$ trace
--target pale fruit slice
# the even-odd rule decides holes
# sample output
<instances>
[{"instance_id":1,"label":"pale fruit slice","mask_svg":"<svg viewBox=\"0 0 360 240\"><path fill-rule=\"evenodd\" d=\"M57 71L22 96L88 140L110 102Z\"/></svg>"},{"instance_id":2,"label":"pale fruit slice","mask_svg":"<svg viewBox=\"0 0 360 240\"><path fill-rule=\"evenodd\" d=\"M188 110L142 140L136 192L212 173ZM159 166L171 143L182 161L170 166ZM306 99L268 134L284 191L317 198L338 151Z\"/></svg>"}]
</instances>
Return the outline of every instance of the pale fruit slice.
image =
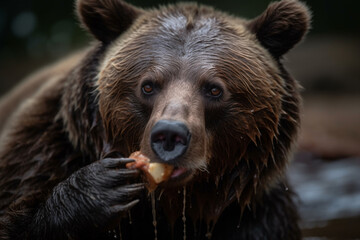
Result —
<instances>
[{"instance_id":1,"label":"pale fruit slice","mask_svg":"<svg viewBox=\"0 0 360 240\"><path fill-rule=\"evenodd\" d=\"M171 175L174 168L173 166L167 164L155 163L150 163L148 168L148 172L152 177L155 183L158 184L164 181L168 180Z\"/></svg>"},{"instance_id":2,"label":"pale fruit slice","mask_svg":"<svg viewBox=\"0 0 360 240\"><path fill-rule=\"evenodd\" d=\"M171 165L159 163L150 163L150 159L143 154L139 151L137 151L133 153L128 157L135 160L135 162L130 163L126 164L126 167L130 169L138 169L142 170L145 174L149 184L148 185L147 187L150 192L156 189L157 185L169 179L173 171L174 167Z\"/></svg>"}]
</instances>

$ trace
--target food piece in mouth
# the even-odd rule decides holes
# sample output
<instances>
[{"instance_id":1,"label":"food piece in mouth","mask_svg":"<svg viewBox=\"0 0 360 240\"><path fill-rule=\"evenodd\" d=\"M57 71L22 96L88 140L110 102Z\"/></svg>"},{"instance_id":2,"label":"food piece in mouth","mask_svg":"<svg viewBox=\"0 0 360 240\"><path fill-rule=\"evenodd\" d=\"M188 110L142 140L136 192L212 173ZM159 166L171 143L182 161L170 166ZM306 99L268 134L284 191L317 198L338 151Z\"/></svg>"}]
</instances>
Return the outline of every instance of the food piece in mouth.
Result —
<instances>
[{"instance_id":1,"label":"food piece in mouth","mask_svg":"<svg viewBox=\"0 0 360 240\"><path fill-rule=\"evenodd\" d=\"M126 167L130 169L139 169L143 171L149 183L147 187L150 192L155 190L158 184L162 182L167 181L170 177L174 169L173 165L158 163L151 163L149 158L147 157L139 151L137 151L133 153L128 157L135 160L135 162L133 162L126 164Z\"/></svg>"}]
</instances>

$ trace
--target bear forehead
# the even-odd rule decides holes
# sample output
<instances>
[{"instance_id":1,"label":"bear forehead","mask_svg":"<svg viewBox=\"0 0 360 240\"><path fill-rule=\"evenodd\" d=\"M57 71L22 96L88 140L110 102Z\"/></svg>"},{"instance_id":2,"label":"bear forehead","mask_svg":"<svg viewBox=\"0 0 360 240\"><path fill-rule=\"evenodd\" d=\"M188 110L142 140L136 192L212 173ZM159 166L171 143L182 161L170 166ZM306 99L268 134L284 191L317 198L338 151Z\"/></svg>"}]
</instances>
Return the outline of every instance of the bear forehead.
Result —
<instances>
[{"instance_id":1,"label":"bear forehead","mask_svg":"<svg viewBox=\"0 0 360 240\"><path fill-rule=\"evenodd\" d=\"M270 72L277 72L277 66L264 48L259 44L254 35L245 28L245 21L239 18L234 18L206 7L201 7L194 5L185 5L181 7L170 7L150 12L137 21L131 29L122 36L109 48L101 69L104 70L117 65L117 69L125 69L142 74L151 69L165 76L175 76L181 72L185 72L189 75L193 76L192 79L197 79L204 74L212 76L217 75L219 69L230 74L235 73L237 79L254 75L261 76L266 79ZM233 70L239 67L243 70ZM253 69L248 71L245 69Z\"/></svg>"},{"instance_id":2,"label":"bear forehead","mask_svg":"<svg viewBox=\"0 0 360 240\"><path fill-rule=\"evenodd\" d=\"M212 51L223 50L228 45L233 45L235 39L244 41L243 45L249 44L256 45L254 39L244 25L244 21L238 18L234 18L218 12L208 7L198 6L194 4L181 4L147 12L142 16L137 21L129 31L119 38L116 44L114 44L110 51L110 55L122 50L141 46L143 51L147 50L147 53L158 54L163 56L164 53L173 57L184 57L197 56L202 53L206 54Z\"/></svg>"},{"instance_id":3,"label":"bear forehead","mask_svg":"<svg viewBox=\"0 0 360 240\"><path fill-rule=\"evenodd\" d=\"M238 23L235 27L226 19L216 15L214 11L212 14L202 14L195 11L191 12L178 10L156 14L154 17L150 17L149 23L143 26L144 29L142 38L146 43L150 51L163 57L165 56L180 57L190 60L198 60L198 57L211 56L219 56L219 51L224 51L227 46L229 48L234 39L240 40L242 38L246 41L250 39L250 35L242 24Z\"/></svg>"}]
</instances>

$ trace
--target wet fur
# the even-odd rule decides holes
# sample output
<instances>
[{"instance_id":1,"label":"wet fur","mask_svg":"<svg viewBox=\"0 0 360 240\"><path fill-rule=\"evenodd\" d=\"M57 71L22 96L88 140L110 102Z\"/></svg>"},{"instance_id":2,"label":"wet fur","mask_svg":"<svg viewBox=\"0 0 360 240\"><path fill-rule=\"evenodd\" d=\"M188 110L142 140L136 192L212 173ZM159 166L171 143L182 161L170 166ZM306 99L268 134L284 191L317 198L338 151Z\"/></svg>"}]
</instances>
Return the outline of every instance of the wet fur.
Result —
<instances>
[{"instance_id":1,"label":"wet fur","mask_svg":"<svg viewBox=\"0 0 360 240\"><path fill-rule=\"evenodd\" d=\"M206 234L212 232L213 239L300 239L300 232L297 224L298 216L283 174L298 129L300 97L297 82L286 72L281 63L281 56L300 40L308 29L309 13L303 4L290 0L272 4L264 14L252 21L242 20L215 11L211 8L189 4L184 4L146 11L115 1L78 1L79 13L84 24L94 36L102 42L95 45L68 75L46 82L16 114L10 128L4 137L0 154L0 213L1 217L0 239L111 239L113 232L107 233L119 224L119 215L123 239L153 239L151 206L145 192L136 184L141 181L136 173L124 172L115 177L110 175L109 161L116 159L118 167L124 160L118 159L120 152L124 157L140 148L142 137L159 117L151 110L154 105L160 113L165 106L139 100L138 81L145 78L149 68L153 76L173 80L167 86L182 81L178 76L192 80L191 84L199 84L197 79L218 77L224 80L227 91L231 92L223 102L205 107L195 94L193 102L187 102L188 96L181 99L191 107L194 115L205 108L203 117L188 122L195 129L204 129L196 134L203 143L191 148L183 164L204 170L203 159L192 163L192 156L206 155L206 171L198 171L187 185L186 205L187 233L189 239L204 239ZM174 239L182 239L182 228L183 188L165 190L157 202L158 229L159 239L167 239L175 232ZM208 30L209 41L176 50L177 41L187 41L187 33L180 34L180 39L167 33L176 30L161 21L172 16L183 16L188 33L202 39L203 35L196 33L197 23L201 17L214 19L214 23L205 23L203 31ZM89 10L114 5L128 14L118 29L113 27L121 19L113 12L105 11L105 17ZM206 65L218 67L204 70L197 58L209 47L212 53ZM152 52L148 44L160 47L163 64L148 65L158 53ZM273 28L279 30L287 20L295 25L290 27L300 35L266 30ZM179 56L185 57L188 68L173 59L173 51ZM98 201L116 202L116 212ZM117 195L110 194L112 186L123 185ZM74 190L87 188L93 197ZM291 40L287 46L280 40L289 36ZM132 34L138 38L136 43L127 38ZM270 42L271 34L275 34L276 43ZM140 199L140 204L133 206L134 199ZM173 99L166 92L163 99ZM293 21L289 16L295 16L297 20ZM158 20L149 23L155 16ZM101 28L105 23L110 28ZM129 225L129 213L132 221Z\"/></svg>"}]
</instances>

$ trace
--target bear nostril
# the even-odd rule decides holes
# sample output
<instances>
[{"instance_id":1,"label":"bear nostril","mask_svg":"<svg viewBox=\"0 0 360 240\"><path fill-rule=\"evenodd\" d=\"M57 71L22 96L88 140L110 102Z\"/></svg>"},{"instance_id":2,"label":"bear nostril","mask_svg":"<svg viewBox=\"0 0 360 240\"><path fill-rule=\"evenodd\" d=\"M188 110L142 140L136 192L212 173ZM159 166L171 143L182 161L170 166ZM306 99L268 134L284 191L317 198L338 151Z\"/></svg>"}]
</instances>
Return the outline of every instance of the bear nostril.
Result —
<instances>
[{"instance_id":1,"label":"bear nostril","mask_svg":"<svg viewBox=\"0 0 360 240\"><path fill-rule=\"evenodd\" d=\"M165 140L165 135L160 133L161 134L159 134L153 138L153 141L156 142L161 142Z\"/></svg>"},{"instance_id":2,"label":"bear nostril","mask_svg":"<svg viewBox=\"0 0 360 240\"><path fill-rule=\"evenodd\" d=\"M191 135L188 129L184 123L176 121L164 120L159 120L154 126L151 132L150 140L152 149L159 158L164 161L171 161L183 155L186 151L188 147L188 143L190 140Z\"/></svg>"},{"instance_id":3,"label":"bear nostril","mask_svg":"<svg viewBox=\"0 0 360 240\"><path fill-rule=\"evenodd\" d=\"M176 143L180 143L184 145L185 145L185 141L184 138L181 137L177 135L175 138L175 143L178 144Z\"/></svg>"}]
</instances>

